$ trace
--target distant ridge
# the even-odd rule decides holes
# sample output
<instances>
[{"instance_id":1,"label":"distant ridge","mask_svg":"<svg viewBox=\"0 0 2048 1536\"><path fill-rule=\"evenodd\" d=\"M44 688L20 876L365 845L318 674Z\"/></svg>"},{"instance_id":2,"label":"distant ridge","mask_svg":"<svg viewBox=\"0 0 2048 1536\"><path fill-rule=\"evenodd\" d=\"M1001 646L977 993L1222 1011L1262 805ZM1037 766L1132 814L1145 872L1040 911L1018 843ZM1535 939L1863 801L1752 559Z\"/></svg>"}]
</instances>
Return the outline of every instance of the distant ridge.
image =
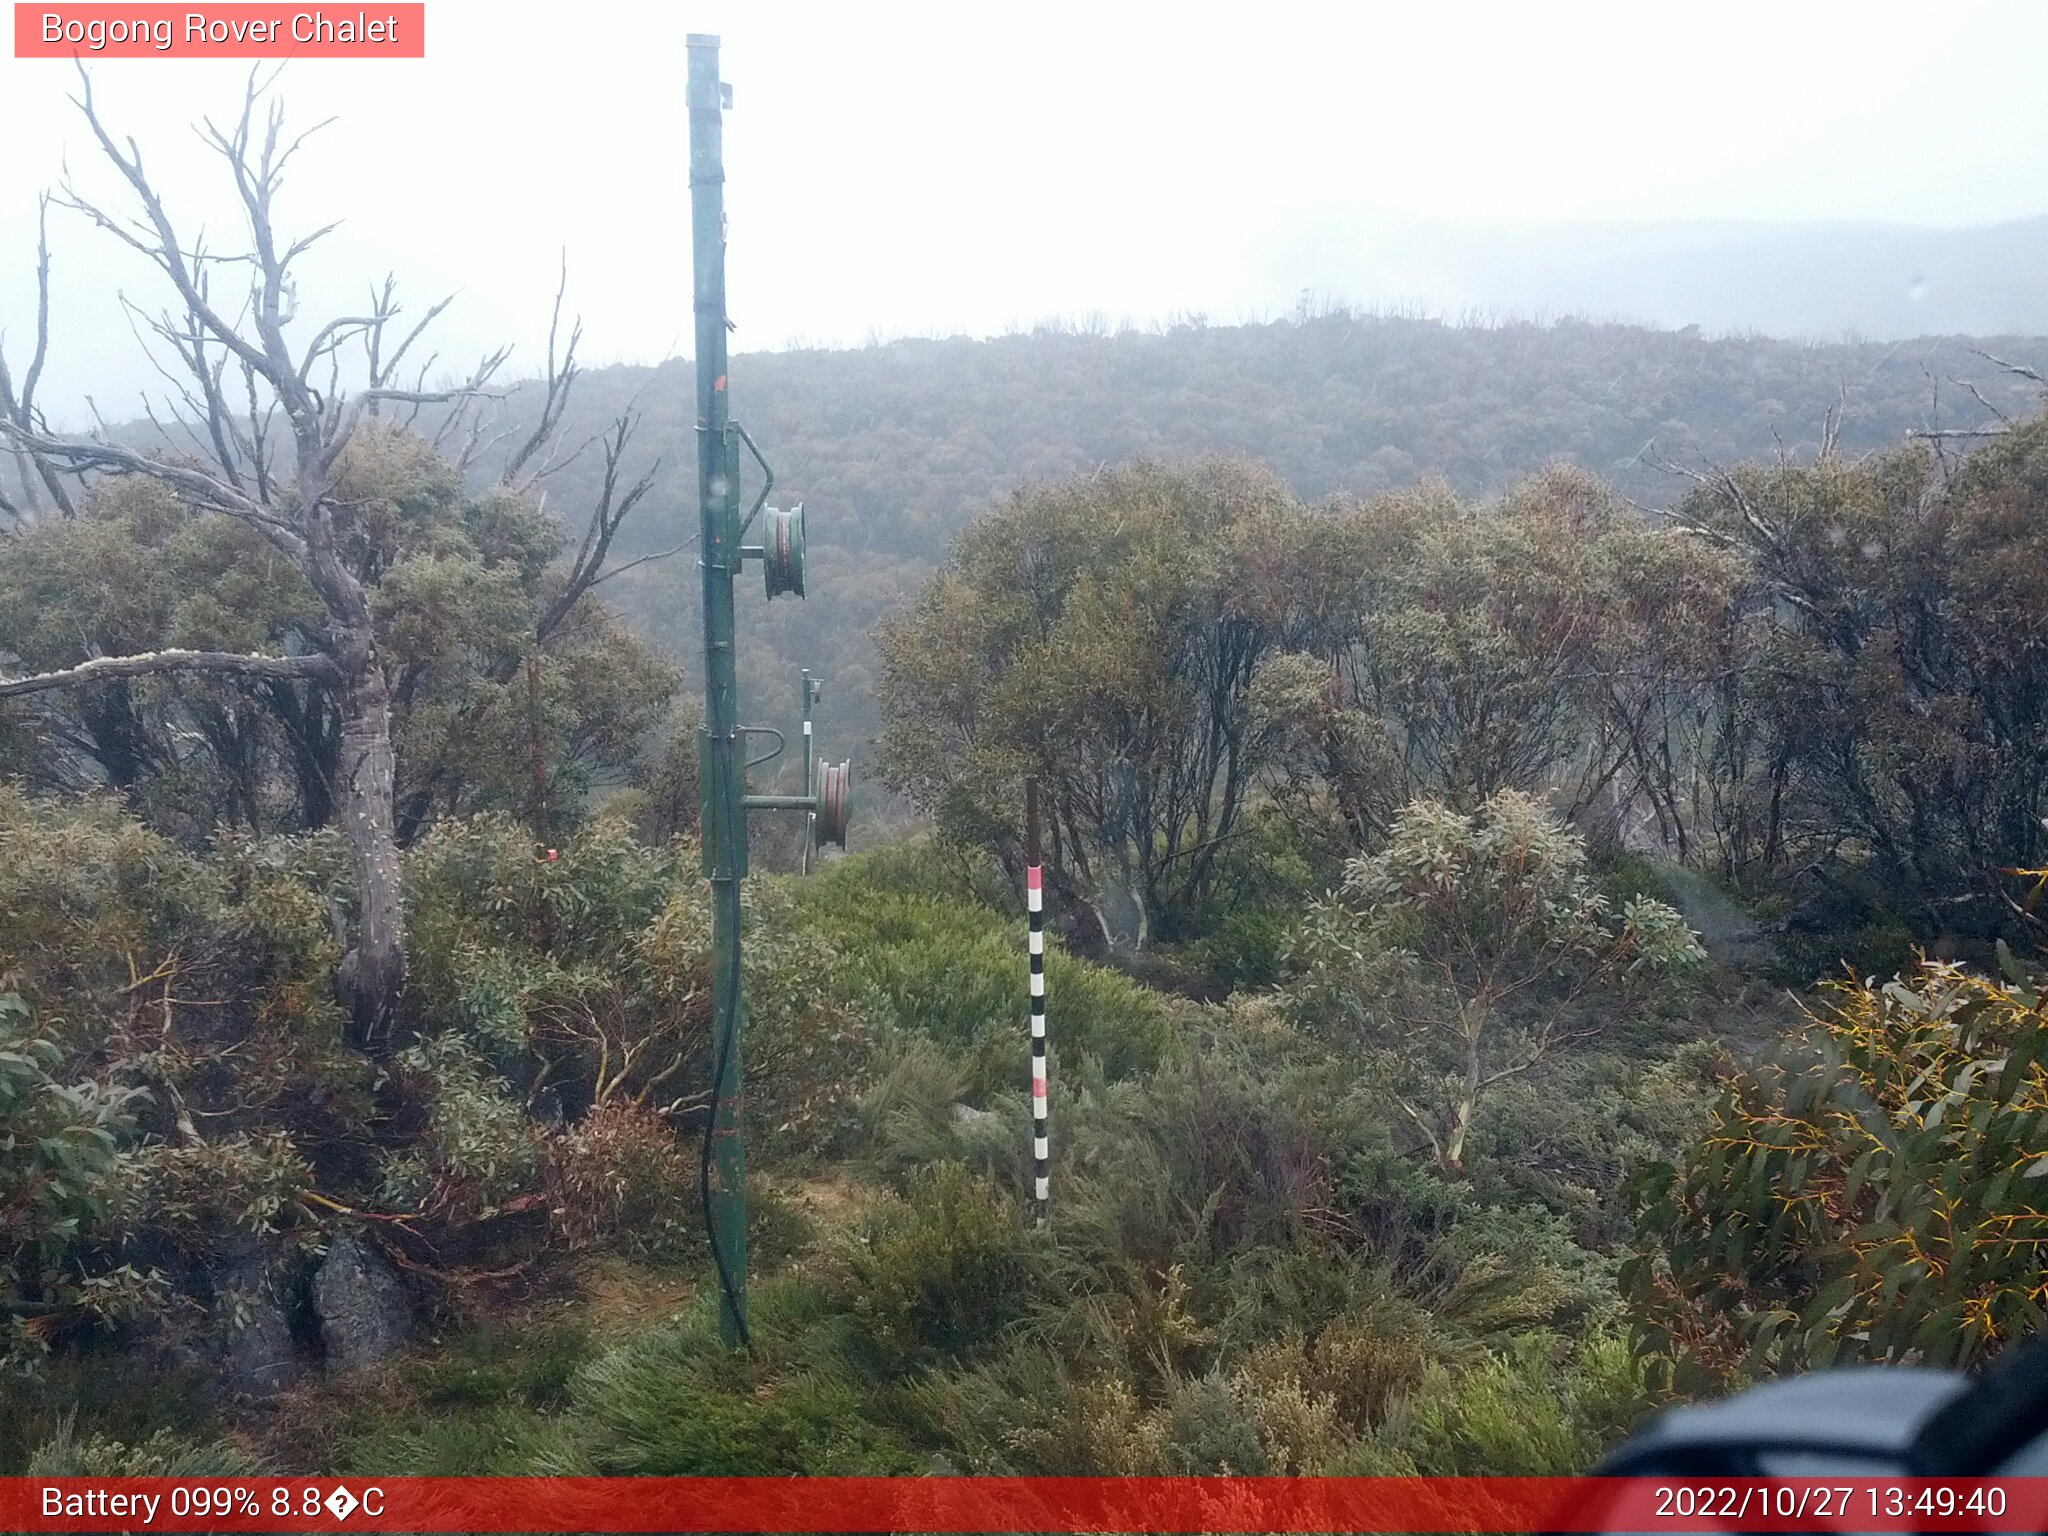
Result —
<instances>
[{"instance_id":1,"label":"distant ridge","mask_svg":"<svg viewBox=\"0 0 2048 1536\"><path fill-rule=\"evenodd\" d=\"M1577 222L1515 227L1433 223L1338 207L1302 212L1279 225L1253 258L1254 281L1269 304L1291 308L1304 292L1368 302L1407 301L1452 320L1469 311L1535 316L1569 315L1789 338L1895 340L1920 335L2048 334L2048 217L1953 229L1875 223Z\"/></svg>"}]
</instances>

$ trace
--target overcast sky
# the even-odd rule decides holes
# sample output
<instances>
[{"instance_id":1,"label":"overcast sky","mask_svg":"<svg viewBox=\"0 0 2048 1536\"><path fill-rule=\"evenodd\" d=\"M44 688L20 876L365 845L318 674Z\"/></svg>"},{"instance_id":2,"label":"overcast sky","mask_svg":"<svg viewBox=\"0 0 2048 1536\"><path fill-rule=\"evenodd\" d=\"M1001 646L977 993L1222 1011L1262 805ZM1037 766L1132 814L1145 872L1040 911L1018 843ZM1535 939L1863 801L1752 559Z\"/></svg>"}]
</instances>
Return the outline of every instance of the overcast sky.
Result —
<instances>
[{"instance_id":1,"label":"overcast sky","mask_svg":"<svg viewBox=\"0 0 2048 1536\"><path fill-rule=\"evenodd\" d=\"M304 305L333 310L389 269L418 302L462 290L438 334L451 361L508 338L532 365L563 249L591 361L655 361L689 347L684 35L718 32L736 103L726 127L736 349L936 331L992 332L1059 314L1148 319L1190 309L1231 321L1276 301L1259 256L1273 231L1323 206L1486 224L1579 219L1868 220L1958 226L2048 214L2048 7L2037 3L1497 4L967 4L430 0L424 61L305 60L287 65L279 85L295 122L337 118L306 150L281 205L289 228L347 221L306 270ZM68 62L3 59L0 77L0 323L16 356L32 322L33 200L68 158L84 189L118 195L67 97L75 85ZM235 110L247 65L172 57L97 65L95 85L108 122L138 140L172 205L226 241L224 185L186 125ZM151 281L70 216L53 215L55 323L46 403L57 412L90 390L111 413L142 384L112 292L154 299Z\"/></svg>"}]
</instances>

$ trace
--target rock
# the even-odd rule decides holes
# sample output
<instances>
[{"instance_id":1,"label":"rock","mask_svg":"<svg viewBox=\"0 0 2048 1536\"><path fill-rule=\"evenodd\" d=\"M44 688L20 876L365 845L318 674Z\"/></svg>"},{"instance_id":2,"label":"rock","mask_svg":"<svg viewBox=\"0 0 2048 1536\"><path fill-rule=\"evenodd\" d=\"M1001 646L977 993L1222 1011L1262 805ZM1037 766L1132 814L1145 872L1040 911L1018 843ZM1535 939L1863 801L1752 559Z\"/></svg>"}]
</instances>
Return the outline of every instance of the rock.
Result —
<instances>
[{"instance_id":1,"label":"rock","mask_svg":"<svg viewBox=\"0 0 2048 1536\"><path fill-rule=\"evenodd\" d=\"M286 1307L277 1287L271 1246L250 1238L232 1246L212 1270L213 1311L219 1329L221 1384L231 1391L261 1398L282 1390L297 1379L300 1369Z\"/></svg>"},{"instance_id":2,"label":"rock","mask_svg":"<svg viewBox=\"0 0 2048 1536\"><path fill-rule=\"evenodd\" d=\"M345 1372L383 1361L404 1347L412 1327L412 1302L402 1282L386 1260L373 1246L351 1232L335 1236L313 1279L313 1298L330 1371Z\"/></svg>"},{"instance_id":3,"label":"rock","mask_svg":"<svg viewBox=\"0 0 2048 1536\"><path fill-rule=\"evenodd\" d=\"M998 1130L1004 1122L1004 1116L999 1116L995 1110L977 1110L973 1104L953 1104L952 1109L952 1122L970 1133L980 1130Z\"/></svg>"}]
</instances>

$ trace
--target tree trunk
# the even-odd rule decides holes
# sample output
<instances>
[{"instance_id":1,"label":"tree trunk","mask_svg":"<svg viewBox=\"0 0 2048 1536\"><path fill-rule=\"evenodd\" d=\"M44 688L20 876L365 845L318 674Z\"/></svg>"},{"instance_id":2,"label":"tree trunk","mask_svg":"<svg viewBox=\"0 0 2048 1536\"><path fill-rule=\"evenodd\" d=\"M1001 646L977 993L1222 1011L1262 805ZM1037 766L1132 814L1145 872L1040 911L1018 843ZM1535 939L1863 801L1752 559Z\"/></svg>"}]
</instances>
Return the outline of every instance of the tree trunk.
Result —
<instances>
[{"instance_id":1,"label":"tree trunk","mask_svg":"<svg viewBox=\"0 0 2048 1536\"><path fill-rule=\"evenodd\" d=\"M388 683L373 652L366 665L342 689L341 769L336 788L336 811L351 853L359 891L357 944L343 960L339 979L345 1002L351 1010L357 1040L365 1045L387 1042L406 974L405 925L393 808L395 760L391 736Z\"/></svg>"},{"instance_id":2,"label":"tree trunk","mask_svg":"<svg viewBox=\"0 0 2048 1536\"><path fill-rule=\"evenodd\" d=\"M93 754L105 776L108 787L131 798L148 765L149 754L146 734L129 682L119 681L83 690L79 700L81 721L93 743Z\"/></svg>"},{"instance_id":3,"label":"tree trunk","mask_svg":"<svg viewBox=\"0 0 2048 1536\"><path fill-rule=\"evenodd\" d=\"M1459 1174L1463 1173L1463 1154L1481 1090L1478 1020L1468 1011L1462 1022L1465 1048L1464 1071L1455 1091L1452 1111L1443 1146L1443 1163L1448 1171Z\"/></svg>"},{"instance_id":4,"label":"tree trunk","mask_svg":"<svg viewBox=\"0 0 2048 1536\"><path fill-rule=\"evenodd\" d=\"M1463 1153L1475 1108L1475 1102L1468 1084L1465 1091L1460 1093L1453 1108L1453 1114L1443 1148L1443 1163L1446 1171L1456 1174L1463 1173Z\"/></svg>"},{"instance_id":5,"label":"tree trunk","mask_svg":"<svg viewBox=\"0 0 2048 1536\"><path fill-rule=\"evenodd\" d=\"M274 681L266 685L269 710L280 723L285 743L285 756L297 793L301 828L317 832L331 823L334 813L333 799L339 758L338 737L326 690L317 684Z\"/></svg>"}]
</instances>

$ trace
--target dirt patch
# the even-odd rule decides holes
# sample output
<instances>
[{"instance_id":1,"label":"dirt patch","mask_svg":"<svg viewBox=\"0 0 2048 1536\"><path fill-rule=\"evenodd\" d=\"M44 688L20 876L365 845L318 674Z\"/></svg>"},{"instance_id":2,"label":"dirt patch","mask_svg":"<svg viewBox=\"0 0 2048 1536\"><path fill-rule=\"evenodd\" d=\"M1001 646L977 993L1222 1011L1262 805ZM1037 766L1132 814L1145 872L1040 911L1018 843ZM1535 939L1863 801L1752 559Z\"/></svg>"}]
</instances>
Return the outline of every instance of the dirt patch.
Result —
<instances>
[{"instance_id":1,"label":"dirt patch","mask_svg":"<svg viewBox=\"0 0 2048 1536\"><path fill-rule=\"evenodd\" d=\"M850 1221L869 1197L869 1190L843 1168L832 1168L818 1172L793 1186L790 1193L795 1202L822 1228L834 1229Z\"/></svg>"},{"instance_id":2,"label":"dirt patch","mask_svg":"<svg viewBox=\"0 0 2048 1536\"><path fill-rule=\"evenodd\" d=\"M223 1426L233 1438L250 1448L262 1464L288 1475L331 1475L337 1446L365 1422L399 1419L424 1411L418 1394L398 1360L331 1379L310 1376L261 1404L239 1404L223 1415Z\"/></svg>"},{"instance_id":3,"label":"dirt patch","mask_svg":"<svg viewBox=\"0 0 2048 1536\"><path fill-rule=\"evenodd\" d=\"M582 1282L589 1318L598 1337L611 1338L651 1330L674 1320L691 1306L702 1280L695 1272L612 1258L593 1264Z\"/></svg>"}]
</instances>

